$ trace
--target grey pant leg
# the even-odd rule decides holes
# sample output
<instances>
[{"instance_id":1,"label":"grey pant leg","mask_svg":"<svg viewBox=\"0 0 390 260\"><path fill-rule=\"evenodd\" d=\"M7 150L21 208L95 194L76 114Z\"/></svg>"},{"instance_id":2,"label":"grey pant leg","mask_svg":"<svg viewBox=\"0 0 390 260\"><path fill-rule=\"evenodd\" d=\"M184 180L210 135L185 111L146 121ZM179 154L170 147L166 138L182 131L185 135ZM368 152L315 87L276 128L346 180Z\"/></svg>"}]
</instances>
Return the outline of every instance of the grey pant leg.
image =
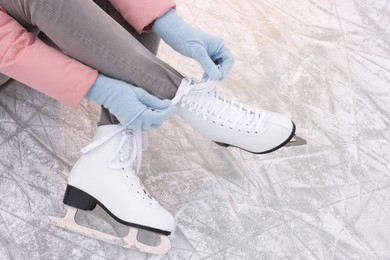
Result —
<instances>
[{"instance_id":1,"label":"grey pant leg","mask_svg":"<svg viewBox=\"0 0 390 260\"><path fill-rule=\"evenodd\" d=\"M160 40L160 38L155 34L153 32L145 34L140 34L130 25L128 23L116 9L112 5L108 0L92 0L110 16L131 34L135 38L148 50L156 56L158 51ZM110 113L108 109L102 106L98 126L102 125L115 124L119 124L119 120L112 114Z\"/></svg>"},{"instance_id":2,"label":"grey pant leg","mask_svg":"<svg viewBox=\"0 0 390 260\"><path fill-rule=\"evenodd\" d=\"M110 2L109 0L92 0L102 9L113 19L118 23L135 38L147 49L156 56L159 47L160 39L157 35L152 32L151 33L147 33L139 34L122 16L114 7Z\"/></svg>"},{"instance_id":3,"label":"grey pant leg","mask_svg":"<svg viewBox=\"0 0 390 260\"><path fill-rule=\"evenodd\" d=\"M172 98L175 94L178 86L183 78L181 74L151 53L134 37L95 3L90 0L0 0L0 3L6 11L23 25L27 27L36 26L42 31L62 50L70 56L90 66L111 77L119 79L140 87L160 98Z\"/></svg>"}]
</instances>

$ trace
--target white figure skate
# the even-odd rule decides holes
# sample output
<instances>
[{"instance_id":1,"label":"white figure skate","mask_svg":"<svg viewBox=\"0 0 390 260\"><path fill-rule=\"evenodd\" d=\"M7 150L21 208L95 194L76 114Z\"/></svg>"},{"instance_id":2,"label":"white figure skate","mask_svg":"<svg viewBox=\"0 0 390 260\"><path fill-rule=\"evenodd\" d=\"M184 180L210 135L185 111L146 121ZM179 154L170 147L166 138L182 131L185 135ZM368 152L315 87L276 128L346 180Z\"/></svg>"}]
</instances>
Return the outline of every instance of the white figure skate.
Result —
<instances>
[{"instance_id":1,"label":"white figure skate","mask_svg":"<svg viewBox=\"0 0 390 260\"><path fill-rule=\"evenodd\" d=\"M156 254L165 254L171 247L170 241L168 237L174 229L175 223L173 216L161 206L146 192L137 175L140 168L142 151L146 147L141 145L147 143L146 135L128 130L119 125L98 126L93 142L82 150L83 154L71 171L63 202L67 205L67 213L65 218L50 217L55 224L63 228L94 238L144 252ZM129 234L125 237L121 238L79 225L75 220L75 216L78 209L85 210L93 210L98 203L107 213L117 221L130 227ZM138 228L148 230L160 234L161 241L159 246L150 246L139 242L137 238Z\"/></svg>"},{"instance_id":2,"label":"white figure skate","mask_svg":"<svg viewBox=\"0 0 390 260\"><path fill-rule=\"evenodd\" d=\"M260 108L254 108L231 99L217 94L215 81L209 80L199 83L192 79L184 78L171 104L178 106L177 113L196 130L207 139L211 140L222 146L235 146L253 153L268 153L276 150L286 145L293 146L306 144L305 140L295 135L295 127L294 123L283 115L265 110Z\"/></svg>"}]
</instances>

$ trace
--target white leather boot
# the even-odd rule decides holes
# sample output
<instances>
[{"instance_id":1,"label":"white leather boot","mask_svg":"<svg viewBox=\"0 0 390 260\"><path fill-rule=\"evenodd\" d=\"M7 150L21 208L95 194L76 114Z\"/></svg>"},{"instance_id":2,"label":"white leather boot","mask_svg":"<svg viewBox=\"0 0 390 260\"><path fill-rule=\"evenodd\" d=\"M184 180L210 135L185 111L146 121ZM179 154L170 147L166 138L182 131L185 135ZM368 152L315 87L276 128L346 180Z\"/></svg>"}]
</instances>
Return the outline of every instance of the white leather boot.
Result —
<instances>
[{"instance_id":1,"label":"white leather boot","mask_svg":"<svg viewBox=\"0 0 390 260\"><path fill-rule=\"evenodd\" d=\"M84 153L73 168L69 176L67 189L64 198L63 202L68 205L83 210L93 210L97 203L117 221L123 224L134 227L144 229L161 234L168 235L174 230L175 224L174 217L146 192L137 175L140 165L142 150L142 134L127 130L119 125L109 125L98 127L92 143L88 146L84 148Z\"/></svg>"},{"instance_id":2,"label":"white leather boot","mask_svg":"<svg viewBox=\"0 0 390 260\"><path fill-rule=\"evenodd\" d=\"M178 106L177 113L196 130L206 138L224 146L235 146L253 153L268 153L276 150L284 146L294 137L295 131L295 127L294 123L283 115L265 110L260 108L254 108L236 101L232 99L218 95L215 88L216 82L210 80L198 83L193 80L184 78L172 102Z\"/></svg>"}]
</instances>

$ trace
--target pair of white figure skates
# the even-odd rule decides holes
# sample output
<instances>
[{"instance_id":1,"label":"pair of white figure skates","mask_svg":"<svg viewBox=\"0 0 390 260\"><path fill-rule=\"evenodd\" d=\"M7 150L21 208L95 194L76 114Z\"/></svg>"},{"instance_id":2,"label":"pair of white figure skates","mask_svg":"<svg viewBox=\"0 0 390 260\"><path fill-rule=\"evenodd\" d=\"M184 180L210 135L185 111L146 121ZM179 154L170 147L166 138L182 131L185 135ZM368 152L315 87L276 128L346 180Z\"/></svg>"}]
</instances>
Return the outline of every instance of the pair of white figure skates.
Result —
<instances>
[{"instance_id":1,"label":"pair of white figure skates","mask_svg":"<svg viewBox=\"0 0 390 260\"><path fill-rule=\"evenodd\" d=\"M140 251L156 254L165 254L171 247L170 241L168 237L175 228L175 222L174 217L149 195L137 176L140 168L142 157L142 151L147 147L147 139L146 134L126 129L120 125L99 126L91 144L83 148L81 157L71 171L63 201L68 207L65 218L50 217L56 225L98 239ZM209 81L198 83L193 80L184 79L171 103L178 106L177 113L196 130L206 138L224 146L234 146L253 153L268 153L286 145L302 145L306 142L295 135L295 125L283 115L248 106L217 94L214 81ZM128 236L121 238L79 225L75 221L77 210L93 210L97 204L101 207L115 220L130 227ZM159 246L150 246L138 241L137 236L139 229L144 229L160 234L161 240Z\"/></svg>"}]
</instances>

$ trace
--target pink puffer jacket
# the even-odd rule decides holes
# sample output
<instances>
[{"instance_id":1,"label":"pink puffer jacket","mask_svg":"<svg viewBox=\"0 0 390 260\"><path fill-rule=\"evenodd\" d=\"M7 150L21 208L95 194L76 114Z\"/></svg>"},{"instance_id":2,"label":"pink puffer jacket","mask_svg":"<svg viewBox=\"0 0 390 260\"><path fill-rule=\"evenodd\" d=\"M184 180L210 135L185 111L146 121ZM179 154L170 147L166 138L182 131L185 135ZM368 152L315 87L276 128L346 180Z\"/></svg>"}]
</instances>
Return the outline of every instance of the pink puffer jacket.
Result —
<instances>
[{"instance_id":1,"label":"pink puffer jacket","mask_svg":"<svg viewBox=\"0 0 390 260\"><path fill-rule=\"evenodd\" d=\"M98 73L96 70L85 65L55 49L48 46L33 34L29 32L5 12L0 5L0 72L25 84L75 109L82 100L96 79ZM139 33L147 31L150 24L157 18L161 16L171 8L175 7L174 0L111 0L112 3L122 15Z\"/></svg>"}]
</instances>

